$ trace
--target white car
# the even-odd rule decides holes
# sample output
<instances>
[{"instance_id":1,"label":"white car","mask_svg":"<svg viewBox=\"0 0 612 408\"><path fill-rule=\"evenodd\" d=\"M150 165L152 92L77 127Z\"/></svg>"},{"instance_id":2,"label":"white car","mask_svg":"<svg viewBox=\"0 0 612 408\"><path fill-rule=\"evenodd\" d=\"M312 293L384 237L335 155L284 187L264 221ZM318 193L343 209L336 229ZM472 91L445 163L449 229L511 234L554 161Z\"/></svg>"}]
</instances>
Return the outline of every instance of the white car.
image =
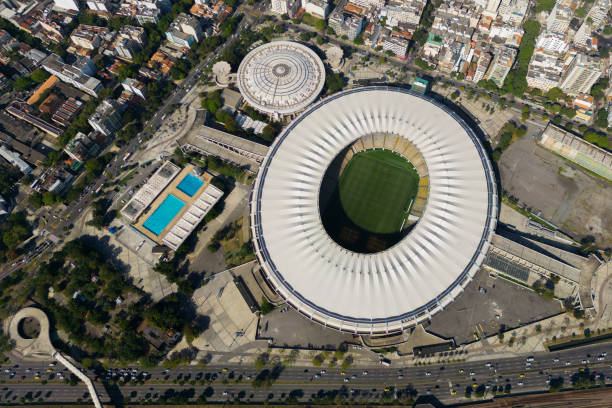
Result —
<instances>
[{"instance_id":1,"label":"white car","mask_svg":"<svg viewBox=\"0 0 612 408\"><path fill-rule=\"evenodd\" d=\"M428 371L424 374L427 376L431 376L431 372Z\"/></svg>"}]
</instances>

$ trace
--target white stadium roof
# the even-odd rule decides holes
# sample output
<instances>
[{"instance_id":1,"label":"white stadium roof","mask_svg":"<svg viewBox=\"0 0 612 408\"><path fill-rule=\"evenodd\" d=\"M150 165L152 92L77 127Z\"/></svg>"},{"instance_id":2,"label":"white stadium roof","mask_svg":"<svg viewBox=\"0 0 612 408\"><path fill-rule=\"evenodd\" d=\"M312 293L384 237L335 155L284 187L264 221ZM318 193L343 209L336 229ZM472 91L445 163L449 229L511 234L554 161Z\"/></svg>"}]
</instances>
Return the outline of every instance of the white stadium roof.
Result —
<instances>
[{"instance_id":1,"label":"white stadium roof","mask_svg":"<svg viewBox=\"0 0 612 408\"><path fill-rule=\"evenodd\" d=\"M312 106L289 125L271 147L256 179L251 206L252 228L256 253L267 280L287 302L309 318L333 328L358 333L380 333L402 330L428 318L455 298L477 272L489 248L497 217L497 194L494 175L488 158L478 138L462 119L432 99L406 90L386 87L368 87L346 91L332 96ZM379 253L356 253L343 248L330 238L322 224L319 207L319 189L328 166L343 149L362 136L376 133L390 133L404 137L420 150L429 174L429 196L423 215L411 231L395 245Z\"/></svg>"},{"instance_id":2,"label":"white stadium roof","mask_svg":"<svg viewBox=\"0 0 612 408\"><path fill-rule=\"evenodd\" d=\"M325 80L325 68L320 58L309 48L296 42L286 41L275 41L258 47L247 54L239 66L237 74L237 85L242 95L249 104L258 110L270 114L277 114L282 115L295 113L305 108L315 100L323 88Z\"/></svg>"}]
</instances>

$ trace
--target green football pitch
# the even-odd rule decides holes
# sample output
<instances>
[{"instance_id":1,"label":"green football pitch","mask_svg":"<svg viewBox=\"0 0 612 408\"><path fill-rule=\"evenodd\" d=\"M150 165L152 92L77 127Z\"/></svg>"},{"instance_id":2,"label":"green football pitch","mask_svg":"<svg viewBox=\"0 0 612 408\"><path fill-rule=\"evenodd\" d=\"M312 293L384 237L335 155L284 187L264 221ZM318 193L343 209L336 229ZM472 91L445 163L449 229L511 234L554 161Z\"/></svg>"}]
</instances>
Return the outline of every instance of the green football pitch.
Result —
<instances>
[{"instance_id":1,"label":"green football pitch","mask_svg":"<svg viewBox=\"0 0 612 408\"><path fill-rule=\"evenodd\" d=\"M339 193L341 204L346 215L353 223L367 231L380 234L387 234L399 232L407 215L406 211L412 199L416 196L418 189L419 176L412 164L401 156L388 150L371 150L358 153L351 159L342 173L339 184Z\"/></svg>"}]
</instances>

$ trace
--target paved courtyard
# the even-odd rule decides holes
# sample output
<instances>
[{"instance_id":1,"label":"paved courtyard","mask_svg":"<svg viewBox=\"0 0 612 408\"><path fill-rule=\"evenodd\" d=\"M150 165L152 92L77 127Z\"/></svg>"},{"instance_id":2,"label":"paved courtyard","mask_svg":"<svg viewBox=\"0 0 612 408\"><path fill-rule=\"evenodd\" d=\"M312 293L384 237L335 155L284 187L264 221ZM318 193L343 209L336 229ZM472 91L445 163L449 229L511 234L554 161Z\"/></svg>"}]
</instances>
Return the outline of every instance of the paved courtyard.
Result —
<instances>
[{"instance_id":1,"label":"paved courtyard","mask_svg":"<svg viewBox=\"0 0 612 408\"><path fill-rule=\"evenodd\" d=\"M194 340L192 344L200 350L226 352L247 344L255 339L257 327L257 317L249 308L233 281L233 275L227 271L217 275L207 284L196 290L192 297L195 304L198 315L203 316L208 320L208 326L199 337Z\"/></svg>"}]
</instances>

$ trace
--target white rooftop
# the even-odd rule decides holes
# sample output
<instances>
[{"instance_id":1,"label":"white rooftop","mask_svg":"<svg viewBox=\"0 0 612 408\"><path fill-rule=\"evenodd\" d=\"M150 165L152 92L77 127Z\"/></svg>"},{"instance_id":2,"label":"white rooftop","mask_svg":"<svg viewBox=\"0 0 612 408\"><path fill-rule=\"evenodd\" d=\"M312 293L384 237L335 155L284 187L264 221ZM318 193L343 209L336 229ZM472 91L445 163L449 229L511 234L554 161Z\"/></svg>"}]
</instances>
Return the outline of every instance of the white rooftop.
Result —
<instances>
[{"instance_id":1,"label":"white rooftop","mask_svg":"<svg viewBox=\"0 0 612 408\"><path fill-rule=\"evenodd\" d=\"M243 60L238 69L237 78L237 83L241 93L247 102L256 109L269 114L291 114L304 109L316 99L323 87L325 80L325 70L321 59L309 48L299 43L288 41L277 41L262 45L251 51Z\"/></svg>"}]
</instances>

